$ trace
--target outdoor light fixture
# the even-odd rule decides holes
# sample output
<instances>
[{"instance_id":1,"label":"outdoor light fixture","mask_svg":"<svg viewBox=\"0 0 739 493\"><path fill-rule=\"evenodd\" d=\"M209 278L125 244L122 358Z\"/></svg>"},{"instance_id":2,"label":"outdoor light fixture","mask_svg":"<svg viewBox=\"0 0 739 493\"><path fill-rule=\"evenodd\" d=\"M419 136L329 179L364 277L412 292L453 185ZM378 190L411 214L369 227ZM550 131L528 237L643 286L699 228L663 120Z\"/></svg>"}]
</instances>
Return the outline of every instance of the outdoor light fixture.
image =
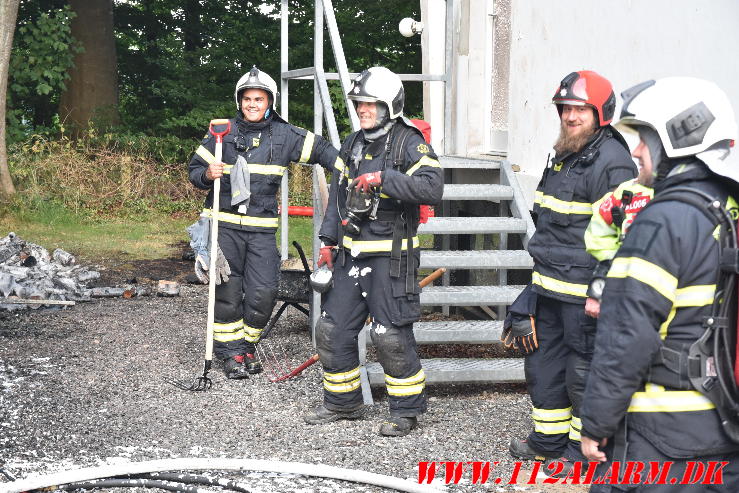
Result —
<instances>
[{"instance_id":1,"label":"outdoor light fixture","mask_svg":"<svg viewBox=\"0 0 739 493\"><path fill-rule=\"evenodd\" d=\"M401 20L399 24L399 30L401 34L405 37L412 37L413 35L422 33L424 28L424 24L422 22L416 21L409 17Z\"/></svg>"}]
</instances>

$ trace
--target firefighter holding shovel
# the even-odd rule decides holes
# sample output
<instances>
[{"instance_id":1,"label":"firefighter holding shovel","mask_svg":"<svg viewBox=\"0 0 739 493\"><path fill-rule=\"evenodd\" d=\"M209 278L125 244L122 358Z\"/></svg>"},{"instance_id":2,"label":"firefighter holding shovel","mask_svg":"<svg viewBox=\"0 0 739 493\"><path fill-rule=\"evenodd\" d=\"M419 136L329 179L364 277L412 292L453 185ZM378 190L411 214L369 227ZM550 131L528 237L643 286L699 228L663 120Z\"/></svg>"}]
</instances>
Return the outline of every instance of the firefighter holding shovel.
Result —
<instances>
[{"instance_id":1,"label":"firefighter holding shovel","mask_svg":"<svg viewBox=\"0 0 739 493\"><path fill-rule=\"evenodd\" d=\"M313 164L318 163L328 170L343 172L344 167L336 149L323 138L286 122L276 111L277 85L269 75L254 67L237 81L234 94L237 112L234 118L215 122L189 162L189 179L196 188L209 190L199 222L188 228L197 254L195 270L202 283L208 282L211 275L215 277L214 316L212 327L215 357L223 361L226 378L241 379L262 371L261 363L256 359L256 344L272 313L277 291L280 259L275 236L278 225L276 194L290 163ZM211 218L218 215L217 248L213 249L209 242ZM210 269L210 251L216 251L215 272ZM219 197L214 197L215 188L220 188ZM215 159L220 150L223 159Z\"/></svg>"}]
</instances>

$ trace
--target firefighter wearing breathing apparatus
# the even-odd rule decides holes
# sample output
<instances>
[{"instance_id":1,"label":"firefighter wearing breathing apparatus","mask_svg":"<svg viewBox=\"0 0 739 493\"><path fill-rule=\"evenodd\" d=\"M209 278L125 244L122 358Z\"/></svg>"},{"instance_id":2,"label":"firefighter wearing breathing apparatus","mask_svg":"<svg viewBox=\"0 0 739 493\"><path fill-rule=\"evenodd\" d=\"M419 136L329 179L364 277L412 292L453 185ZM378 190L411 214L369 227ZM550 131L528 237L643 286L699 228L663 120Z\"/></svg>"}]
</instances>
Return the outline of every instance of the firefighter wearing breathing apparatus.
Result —
<instances>
[{"instance_id":1,"label":"firefighter wearing breathing apparatus","mask_svg":"<svg viewBox=\"0 0 739 493\"><path fill-rule=\"evenodd\" d=\"M674 77L644 82L622 93L624 105L618 126L638 132L641 141L632 155L657 169L654 200L637 215L607 274L593 361L582 404L582 452L589 460L602 461L600 472L615 462L636 461L673 461L666 484L646 486L642 484L594 485L591 492L644 491L662 492L739 491L739 394L736 383L737 301L736 282L739 265L736 224L739 187L739 163L731 148L737 136L737 124L728 98L714 83L694 78ZM690 461L728 461L722 468L723 484L670 484L671 478L681 479Z\"/></svg>"},{"instance_id":2,"label":"firefighter wearing breathing apparatus","mask_svg":"<svg viewBox=\"0 0 739 493\"><path fill-rule=\"evenodd\" d=\"M615 109L615 96L610 82L594 71L571 72L562 80L552 99L560 117L560 135L554 147L555 155L548 163L537 189L533 208L536 230L527 248L534 260L531 286L521 296L536 297L534 301L519 299L510 309L521 310L513 323L504 322L503 340L526 351L525 372L528 389L533 405L532 416L534 427L526 439L513 438L508 449L514 457L528 459L580 458L579 406L592 355L597 320L586 315L584 310L587 288L597 261L585 251L584 234L592 215L592 204L621 183L636 176L636 168L623 137L610 125Z\"/></svg>"},{"instance_id":3,"label":"firefighter wearing breathing apparatus","mask_svg":"<svg viewBox=\"0 0 739 493\"><path fill-rule=\"evenodd\" d=\"M215 162L215 138L208 133L189 163L190 182L199 189L210 190L199 223L189 229L197 254L196 273L202 282L207 282L209 229L214 179L221 178L218 241L219 250L217 259L214 340L215 356L223 360L227 378L238 379L261 372L261 365L255 356L255 345L273 310L277 291L280 259L275 238L278 223L276 194L290 162L306 164L317 163L332 171L345 169L337 150L323 138L286 122L276 111L277 85L269 75L255 67L240 78L236 85L234 95L237 111L236 117L230 120L230 131L223 139L223 163Z\"/></svg>"},{"instance_id":4,"label":"firefighter wearing breathing apparatus","mask_svg":"<svg viewBox=\"0 0 739 493\"><path fill-rule=\"evenodd\" d=\"M404 436L417 425L417 416L426 411L425 377L417 352L411 325L420 317L419 289L416 279L419 254L417 231L419 220L419 204L439 204L443 190L443 177L439 162L420 132L403 116L404 90L399 77L386 68L374 67L364 71L354 80L347 96L354 102L362 129L348 136L339 154L347 164L345 171L335 170L332 177L328 208L319 233L322 244L318 266L326 264L333 269L333 287L325 293L321 316L316 325L315 340L323 369L324 403L304 419L309 424L327 423L341 419L356 419L363 415L357 336L369 314L372 318L370 335L384 369L391 417L379 429L384 436Z\"/></svg>"}]
</instances>

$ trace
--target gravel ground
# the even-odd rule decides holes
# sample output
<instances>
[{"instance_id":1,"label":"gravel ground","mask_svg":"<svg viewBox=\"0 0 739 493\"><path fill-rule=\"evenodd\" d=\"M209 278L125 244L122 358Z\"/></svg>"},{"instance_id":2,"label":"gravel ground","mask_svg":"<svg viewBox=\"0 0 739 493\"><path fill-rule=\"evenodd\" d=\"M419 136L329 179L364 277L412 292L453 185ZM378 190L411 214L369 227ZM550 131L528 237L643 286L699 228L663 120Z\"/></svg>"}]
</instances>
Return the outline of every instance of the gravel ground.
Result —
<instances>
[{"instance_id":1,"label":"gravel ground","mask_svg":"<svg viewBox=\"0 0 739 493\"><path fill-rule=\"evenodd\" d=\"M419 461L501 461L492 474L508 481L514 466L506 450L511 436L524 436L530 428L530 402L523 386L429 386L430 408L411 435L401 438L383 438L376 433L388 410L383 388L374 391L376 403L363 420L315 426L304 425L302 416L322 401L320 364L310 368L300 377L280 384L270 383L264 373L244 381L226 381L218 364L211 373L214 388L206 393L184 392L164 382L168 378L191 380L202 371L207 287L184 284L180 298L107 299L78 304L70 309L0 313L0 465L17 477L105 464L182 457L245 458L314 463L379 473L417 481ZM383 491L379 488L332 480L317 480L298 476L256 473L238 476L253 492L333 491ZM265 345L283 354L292 369L312 354L305 315L289 307ZM471 485L471 475L467 472L459 485L449 486L447 491L584 491L580 488L537 485ZM524 463L523 470L529 471L532 463Z\"/></svg>"}]
</instances>

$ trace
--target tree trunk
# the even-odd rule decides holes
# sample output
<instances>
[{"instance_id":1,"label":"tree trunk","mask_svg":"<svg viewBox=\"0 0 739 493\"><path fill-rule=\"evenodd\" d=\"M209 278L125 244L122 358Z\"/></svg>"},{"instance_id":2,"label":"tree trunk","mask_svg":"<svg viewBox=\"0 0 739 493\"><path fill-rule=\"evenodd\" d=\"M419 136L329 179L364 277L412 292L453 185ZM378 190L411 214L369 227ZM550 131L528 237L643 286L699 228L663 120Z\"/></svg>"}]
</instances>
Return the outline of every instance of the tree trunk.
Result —
<instances>
[{"instance_id":1,"label":"tree trunk","mask_svg":"<svg viewBox=\"0 0 739 493\"><path fill-rule=\"evenodd\" d=\"M70 78L66 85L66 91L62 94L60 104L60 118L76 137L84 133L91 123L96 128L104 129L119 123L117 67L116 50L113 27L113 0L69 0L70 6L77 15L71 22L71 34L81 44L84 51L75 55L74 66L69 72Z\"/></svg>"},{"instance_id":2,"label":"tree trunk","mask_svg":"<svg viewBox=\"0 0 739 493\"><path fill-rule=\"evenodd\" d=\"M7 156L6 137L6 114L8 71L13 39L20 0L0 0L0 194L10 196L15 194L15 189L9 172Z\"/></svg>"}]
</instances>

